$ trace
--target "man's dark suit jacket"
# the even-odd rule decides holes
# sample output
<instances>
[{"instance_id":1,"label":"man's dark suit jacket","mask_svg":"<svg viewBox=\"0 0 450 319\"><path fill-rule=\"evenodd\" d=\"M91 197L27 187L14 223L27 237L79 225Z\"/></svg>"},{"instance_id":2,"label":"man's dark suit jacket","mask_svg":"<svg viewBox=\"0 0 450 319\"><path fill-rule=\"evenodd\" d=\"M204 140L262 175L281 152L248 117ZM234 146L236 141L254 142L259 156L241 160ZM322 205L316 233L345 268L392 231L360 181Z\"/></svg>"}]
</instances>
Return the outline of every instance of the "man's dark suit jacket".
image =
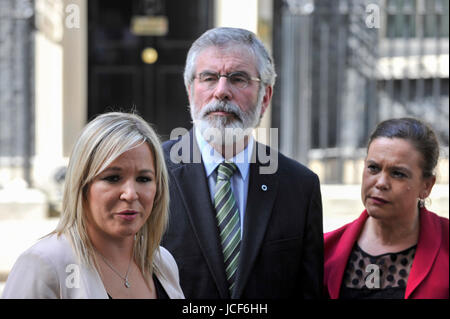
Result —
<instances>
[{"instance_id":1,"label":"man's dark suit jacket","mask_svg":"<svg viewBox=\"0 0 450 319\"><path fill-rule=\"evenodd\" d=\"M320 298L323 290L323 243L322 210L320 187L317 175L299 163L278 153L278 168L275 174L259 174L261 164L256 154L256 161L250 163L248 194L236 287L231 297L229 293L214 207L210 195L203 163L191 163L194 151L199 152L192 129L183 140L170 140L163 144L170 180L170 211L169 224L162 245L172 253L179 267L181 286L186 297L191 299L208 298ZM174 163L170 159L171 149L181 155L180 144L190 148L189 162ZM270 148L256 142L254 150L257 154L257 147L263 147L268 153Z\"/></svg>"}]
</instances>

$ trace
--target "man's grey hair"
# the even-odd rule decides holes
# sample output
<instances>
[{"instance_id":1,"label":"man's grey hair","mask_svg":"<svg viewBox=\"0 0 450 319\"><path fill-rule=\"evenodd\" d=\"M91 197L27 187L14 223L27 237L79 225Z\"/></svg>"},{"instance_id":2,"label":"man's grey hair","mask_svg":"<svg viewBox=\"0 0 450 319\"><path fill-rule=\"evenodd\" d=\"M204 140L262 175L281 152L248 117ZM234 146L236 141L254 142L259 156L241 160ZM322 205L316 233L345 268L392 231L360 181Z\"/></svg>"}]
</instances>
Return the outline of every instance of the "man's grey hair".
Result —
<instances>
[{"instance_id":1,"label":"man's grey hair","mask_svg":"<svg viewBox=\"0 0 450 319\"><path fill-rule=\"evenodd\" d=\"M275 83L276 74L273 59L262 43L253 32L244 29L224 27L217 28L211 29L201 35L192 45L187 56L184 74L184 80L186 91L192 83L195 77L196 67L196 61L199 54L205 49L211 47L217 47L222 49L239 48L247 48L251 54L255 57L257 70L261 79L262 84L273 86Z\"/></svg>"}]
</instances>

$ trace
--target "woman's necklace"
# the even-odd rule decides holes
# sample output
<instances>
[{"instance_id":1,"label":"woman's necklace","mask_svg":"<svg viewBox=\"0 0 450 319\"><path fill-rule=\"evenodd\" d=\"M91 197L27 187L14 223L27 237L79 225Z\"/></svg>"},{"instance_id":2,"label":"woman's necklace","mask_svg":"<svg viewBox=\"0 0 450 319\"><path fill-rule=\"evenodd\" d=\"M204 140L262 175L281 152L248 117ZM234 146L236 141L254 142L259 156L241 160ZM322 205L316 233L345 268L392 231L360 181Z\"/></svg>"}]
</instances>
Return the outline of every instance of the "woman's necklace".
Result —
<instances>
[{"instance_id":1,"label":"woman's necklace","mask_svg":"<svg viewBox=\"0 0 450 319\"><path fill-rule=\"evenodd\" d=\"M133 246L133 252L132 252L128 267L127 271L125 275L126 276L122 276L108 261L99 251L94 248L95 250L100 256L109 268L115 272L120 278L124 280L124 284L126 288L130 288L130 283L128 280L128 276L131 264L131 262L133 258L134 248L134 244Z\"/></svg>"}]
</instances>

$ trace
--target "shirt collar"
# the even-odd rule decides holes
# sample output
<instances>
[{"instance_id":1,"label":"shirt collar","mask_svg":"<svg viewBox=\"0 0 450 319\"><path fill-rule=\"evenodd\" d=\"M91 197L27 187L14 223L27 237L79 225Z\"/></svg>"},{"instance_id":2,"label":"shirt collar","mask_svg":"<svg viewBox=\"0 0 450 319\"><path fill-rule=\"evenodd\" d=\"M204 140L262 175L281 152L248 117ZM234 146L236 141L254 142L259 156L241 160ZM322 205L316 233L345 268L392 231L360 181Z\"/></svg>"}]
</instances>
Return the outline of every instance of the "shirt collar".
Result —
<instances>
[{"instance_id":1,"label":"shirt collar","mask_svg":"<svg viewBox=\"0 0 450 319\"><path fill-rule=\"evenodd\" d=\"M211 175L220 163L221 163L225 160L222 155L213 148L204 138L199 130L194 126L195 135L198 145L200 149L207 177ZM230 159L231 162L235 163L241 175L243 180L247 180L249 169L251 156L253 151L255 141L251 134L249 140L247 147L241 152Z\"/></svg>"}]
</instances>

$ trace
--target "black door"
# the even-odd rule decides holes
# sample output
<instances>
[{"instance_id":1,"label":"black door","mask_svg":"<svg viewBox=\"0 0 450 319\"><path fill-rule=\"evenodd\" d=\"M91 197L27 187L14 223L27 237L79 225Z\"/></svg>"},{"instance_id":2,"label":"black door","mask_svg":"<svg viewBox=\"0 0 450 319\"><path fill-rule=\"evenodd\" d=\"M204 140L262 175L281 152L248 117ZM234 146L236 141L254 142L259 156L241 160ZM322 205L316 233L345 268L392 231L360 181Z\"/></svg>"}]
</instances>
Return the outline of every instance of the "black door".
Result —
<instances>
[{"instance_id":1,"label":"black door","mask_svg":"<svg viewBox=\"0 0 450 319\"><path fill-rule=\"evenodd\" d=\"M88 115L89 119L100 113L119 110L126 111L134 109L155 127L163 139L167 139L172 129L176 127L190 128L190 115L187 107L188 101L183 79L184 64L187 52L193 41L205 31L213 26L213 1L207 0L134 0L130 1L116 0L89 0L88 5ZM167 17L168 26L166 35L144 35L131 27L133 17ZM157 60L153 63L144 62L143 52L151 53L146 58L154 59L157 52Z\"/></svg>"}]
</instances>

